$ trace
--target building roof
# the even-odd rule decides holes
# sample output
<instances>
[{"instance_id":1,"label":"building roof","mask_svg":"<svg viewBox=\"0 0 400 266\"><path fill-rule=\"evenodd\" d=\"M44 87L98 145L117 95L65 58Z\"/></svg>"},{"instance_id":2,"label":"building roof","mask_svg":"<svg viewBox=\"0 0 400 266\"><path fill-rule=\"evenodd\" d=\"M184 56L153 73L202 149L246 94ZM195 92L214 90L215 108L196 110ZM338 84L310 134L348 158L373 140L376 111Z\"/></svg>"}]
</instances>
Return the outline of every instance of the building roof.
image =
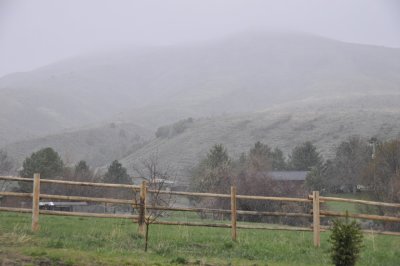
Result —
<instances>
[{"instance_id":1,"label":"building roof","mask_svg":"<svg viewBox=\"0 0 400 266\"><path fill-rule=\"evenodd\" d=\"M310 172L306 171L271 171L269 174L273 180L282 181L303 181L305 180L307 175Z\"/></svg>"}]
</instances>

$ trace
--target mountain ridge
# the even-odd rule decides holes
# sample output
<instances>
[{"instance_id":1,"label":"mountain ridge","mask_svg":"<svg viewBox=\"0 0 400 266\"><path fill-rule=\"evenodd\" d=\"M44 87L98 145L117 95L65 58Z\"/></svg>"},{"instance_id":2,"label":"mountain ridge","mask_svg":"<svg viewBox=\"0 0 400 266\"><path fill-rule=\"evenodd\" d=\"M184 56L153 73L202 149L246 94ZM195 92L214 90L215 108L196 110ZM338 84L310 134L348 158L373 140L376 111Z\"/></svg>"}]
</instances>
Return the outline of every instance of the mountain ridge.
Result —
<instances>
[{"instance_id":1,"label":"mountain ridge","mask_svg":"<svg viewBox=\"0 0 400 266\"><path fill-rule=\"evenodd\" d=\"M28 142L39 143L38 139L53 133L59 138L73 127L77 131L87 125L105 126L115 121L140 126L147 135L146 140L153 138L157 128L192 116L196 121L205 117L212 119L219 117L226 120L246 114L253 117L256 113L271 110L280 111L300 106L296 112L306 112L306 104L320 106L312 112L333 112L337 117L340 112L351 112L353 121L358 111L362 119L368 119L358 110L380 111L384 106L387 113L387 102L391 102L390 107L397 113L398 102L394 102L400 92L400 49L347 43L310 35L287 33L283 34L257 33L252 32L229 36L223 39L194 45L146 48L142 50L126 51L78 57L46 66L37 70L8 76L0 80L0 99L4 100L0 108L0 146L12 149L13 143L23 141L28 148L33 146ZM347 98L351 103L339 106ZM321 103L326 103L332 110L325 108ZM381 120L386 120L384 115L379 115Z\"/></svg>"}]
</instances>

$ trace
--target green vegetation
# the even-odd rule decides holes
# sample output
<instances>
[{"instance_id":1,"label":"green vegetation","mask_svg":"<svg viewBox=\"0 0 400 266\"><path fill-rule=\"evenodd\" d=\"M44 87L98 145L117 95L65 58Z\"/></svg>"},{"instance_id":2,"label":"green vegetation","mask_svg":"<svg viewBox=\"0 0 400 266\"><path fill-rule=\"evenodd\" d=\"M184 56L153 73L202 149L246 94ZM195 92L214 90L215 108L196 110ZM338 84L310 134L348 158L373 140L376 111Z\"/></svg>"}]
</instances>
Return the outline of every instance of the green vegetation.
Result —
<instances>
[{"instance_id":1,"label":"green vegetation","mask_svg":"<svg viewBox=\"0 0 400 266\"><path fill-rule=\"evenodd\" d=\"M331 201L333 202L326 202L321 206L326 206L329 210L334 211L342 212L347 211L350 213L362 213L362 210L365 212L366 210L362 209L366 207L365 205L353 203L345 202L335 202ZM334 197L352 199L368 200L372 200L370 194L366 192L359 192L355 194L351 193L329 194L326 195L329 197ZM367 213L369 213L374 214L373 210L377 209L370 206Z\"/></svg>"},{"instance_id":2,"label":"green vegetation","mask_svg":"<svg viewBox=\"0 0 400 266\"><path fill-rule=\"evenodd\" d=\"M295 147L292 151L289 164L291 169L296 170L301 170L306 171L321 164L323 160L316 147L309 141L307 141L302 144Z\"/></svg>"},{"instance_id":3,"label":"green vegetation","mask_svg":"<svg viewBox=\"0 0 400 266\"><path fill-rule=\"evenodd\" d=\"M28 178L32 178L35 173L40 173L42 178L48 178L55 177L61 174L63 170L64 164L58 153L51 148L47 147L39 150L39 151L32 153L32 155L24 160L23 164L23 168L20 172L20 176Z\"/></svg>"},{"instance_id":4,"label":"green vegetation","mask_svg":"<svg viewBox=\"0 0 400 266\"><path fill-rule=\"evenodd\" d=\"M148 254L143 251L144 240L136 234L137 225L128 220L44 216L40 217L41 231L35 235L30 232L30 214L0 213L0 260L24 260L26 264L38 264L44 261L54 263L49 265L175 265L183 264L198 265L329 265L330 259L328 233L322 233L322 246L318 250L312 246L312 234L307 232L294 232L262 230L239 230L237 243L231 242L229 229L197 227L153 225ZM400 260L400 237L366 235L363 242L365 247L360 255L359 265L398 265Z\"/></svg>"},{"instance_id":5,"label":"green vegetation","mask_svg":"<svg viewBox=\"0 0 400 266\"><path fill-rule=\"evenodd\" d=\"M192 172L191 185L192 190L200 192L214 192L227 193L231 182L230 178L232 162L225 147L221 144L216 144L211 148L207 154L206 158L200 161L196 167Z\"/></svg>"},{"instance_id":6,"label":"green vegetation","mask_svg":"<svg viewBox=\"0 0 400 266\"><path fill-rule=\"evenodd\" d=\"M33 153L23 161L23 167L21 171L19 171L20 176L27 178L33 178L35 173L40 173L40 177L44 179L55 178L62 175L64 168L64 164L58 153L51 148L47 147ZM19 190L23 192L32 192L32 184L24 182L19 182Z\"/></svg>"},{"instance_id":7,"label":"green vegetation","mask_svg":"<svg viewBox=\"0 0 400 266\"><path fill-rule=\"evenodd\" d=\"M171 138L184 132L188 126L189 127L193 122L193 118L189 117L191 118L184 119L177 122L171 125L162 126L158 128L155 134L156 138Z\"/></svg>"},{"instance_id":8,"label":"green vegetation","mask_svg":"<svg viewBox=\"0 0 400 266\"><path fill-rule=\"evenodd\" d=\"M361 230L361 226L355 221L349 222L347 215L344 223L341 219L338 219L333 221L332 233L329 240L332 245L331 250L331 256L333 263L337 266L354 266L359 258L359 255L362 249L363 235Z\"/></svg>"},{"instance_id":9,"label":"green vegetation","mask_svg":"<svg viewBox=\"0 0 400 266\"><path fill-rule=\"evenodd\" d=\"M104 177L104 182L109 183L128 184L132 182L130 179L129 175L127 173L127 169L120 163L116 160L114 160L110 165L107 172Z\"/></svg>"}]
</instances>

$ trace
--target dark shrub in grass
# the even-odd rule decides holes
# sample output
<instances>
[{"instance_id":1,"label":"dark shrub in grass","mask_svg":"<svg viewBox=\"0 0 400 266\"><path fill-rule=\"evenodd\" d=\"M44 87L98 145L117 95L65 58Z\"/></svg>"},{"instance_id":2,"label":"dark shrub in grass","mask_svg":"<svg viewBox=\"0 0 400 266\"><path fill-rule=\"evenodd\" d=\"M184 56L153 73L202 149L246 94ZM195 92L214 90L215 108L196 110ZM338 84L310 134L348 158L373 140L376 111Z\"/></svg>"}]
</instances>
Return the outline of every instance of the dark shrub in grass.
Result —
<instances>
[{"instance_id":1,"label":"dark shrub in grass","mask_svg":"<svg viewBox=\"0 0 400 266\"><path fill-rule=\"evenodd\" d=\"M339 220L334 220L333 223L332 232L330 236L331 250L331 254L332 262L337 266L354 266L359 256L362 246L363 237L360 225L355 221L350 222L347 216L345 221Z\"/></svg>"}]
</instances>

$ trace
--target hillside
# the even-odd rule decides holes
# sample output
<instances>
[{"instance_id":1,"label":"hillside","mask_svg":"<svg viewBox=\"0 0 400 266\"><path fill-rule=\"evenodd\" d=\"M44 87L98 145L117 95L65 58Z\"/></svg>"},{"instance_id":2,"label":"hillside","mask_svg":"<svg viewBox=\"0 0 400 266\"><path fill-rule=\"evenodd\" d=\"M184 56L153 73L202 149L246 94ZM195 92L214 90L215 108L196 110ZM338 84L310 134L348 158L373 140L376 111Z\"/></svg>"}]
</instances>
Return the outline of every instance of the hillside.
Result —
<instances>
[{"instance_id":1,"label":"hillside","mask_svg":"<svg viewBox=\"0 0 400 266\"><path fill-rule=\"evenodd\" d=\"M184 132L174 136L156 139L139 149L122 160L123 165L140 165L140 160L158 153L159 161L165 166L172 166L180 178L187 179L187 170L194 166L199 159L205 156L211 146L220 142L226 146L230 155L237 159L241 152L246 152L257 141L261 141L272 147L278 147L283 150L286 155L297 145L305 141L311 141L315 144L326 159L332 157L335 146L348 137L354 135L360 135L368 138L375 136L382 140L400 136L400 94L394 95L371 95L365 96L361 94L357 95L325 99L319 98L312 98L265 110L236 116L224 116L198 119L186 125Z\"/></svg>"},{"instance_id":2,"label":"hillside","mask_svg":"<svg viewBox=\"0 0 400 266\"><path fill-rule=\"evenodd\" d=\"M86 160L90 166L94 167L98 166L107 165L112 161L125 156L135 151L146 143L147 137L150 133L146 130L133 124L121 123L111 123L107 125L74 131L66 132L62 134L57 134L25 141L18 142L11 145L6 146L5 149L11 157L15 159L18 166L21 166L23 160L33 152L45 147L51 147L56 150L67 164L74 163L80 160Z\"/></svg>"},{"instance_id":3,"label":"hillside","mask_svg":"<svg viewBox=\"0 0 400 266\"><path fill-rule=\"evenodd\" d=\"M195 118L251 112L281 104L307 99L311 97L324 98L355 93L367 94L398 93L400 81L400 49L346 43L306 34L292 33L251 32L231 36L222 40L182 46L135 48L119 51L81 56L64 60L29 72L12 74L0 79L0 147L18 141L59 133L68 129L97 124L103 121L126 121L155 130L158 126L191 116Z\"/></svg>"}]
</instances>

